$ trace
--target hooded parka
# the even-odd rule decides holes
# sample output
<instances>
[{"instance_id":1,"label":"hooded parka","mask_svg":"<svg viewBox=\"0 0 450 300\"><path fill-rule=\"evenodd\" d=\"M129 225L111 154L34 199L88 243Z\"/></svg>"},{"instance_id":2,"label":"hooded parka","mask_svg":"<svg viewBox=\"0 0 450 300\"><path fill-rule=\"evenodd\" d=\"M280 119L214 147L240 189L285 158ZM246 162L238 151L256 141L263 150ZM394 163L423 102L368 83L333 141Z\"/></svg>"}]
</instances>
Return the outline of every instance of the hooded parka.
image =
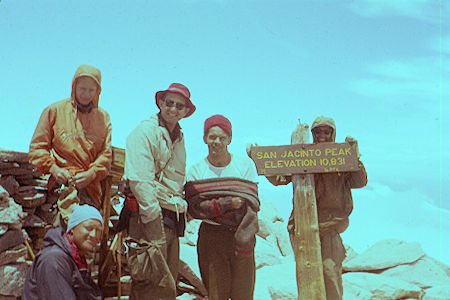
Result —
<instances>
[{"instance_id":1,"label":"hooded parka","mask_svg":"<svg viewBox=\"0 0 450 300\"><path fill-rule=\"evenodd\" d=\"M98 300L102 299L101 292L97 285L92 281L86 271L80 271L72 255L71 247L62 228L49 229L44 239L44 244L45 248L39 252L35 258L27 276L24 285L22 295L22 300Z\"/></svg>"},{"instance_id":2,"label":"hooded parka","mask_svg":"<svg viewBox=\"0 0 450 300\"><path fill-rule=\"evenodd\" d=\"M31 141L29 151L29 160L41 173L48 174L50 169L55 164L60 167L67 169L72 176L90 169L94 170L96 177L85 189L95 204L99 209L101 202L101 189L100 182L109 172L112 157L111 138L112 129L109 114L98 106L101 89L101 74L99 70L89 65L81 65L77 70L73 78L71 97L50 105L43 111ZM84 76L92 78L98 85L97 93L93 100L89 111L81 112L78 108L75 92L78 79ZM54 177L49 178L49 188L52 188L55 183Z\"/></svg>"}]
</instances>

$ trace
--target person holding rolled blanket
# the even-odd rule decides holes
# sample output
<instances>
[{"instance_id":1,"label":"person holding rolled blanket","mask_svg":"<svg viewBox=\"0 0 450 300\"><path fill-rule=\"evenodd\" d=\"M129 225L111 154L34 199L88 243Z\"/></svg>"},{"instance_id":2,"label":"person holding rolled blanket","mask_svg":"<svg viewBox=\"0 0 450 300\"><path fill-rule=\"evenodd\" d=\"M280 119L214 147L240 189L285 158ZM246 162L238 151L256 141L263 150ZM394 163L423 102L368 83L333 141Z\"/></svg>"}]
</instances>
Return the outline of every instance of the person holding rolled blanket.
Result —
<instances>
[{"instance_id":1,"label":"person holding rolled blanket","mask_svg":"<svg viewBox=\"0 0 450 300\"><path fill-rule=\"evenodd\" d=\"M69 300L93 300L102 299L101 291L95 283L91 280L85 256L86 252L92 252L98 244L100 240L103 226L103 219L99 211L92 206L88 205L75 206L68 223L67 231L64 231L61 227L49 229L44 239L45 248L38 253L33 262L25 281L22 294L22 300L58 300L62 299Z\"/></svg>"},{"instance_id":2,"label":"person holding rolled blanket","mask_svg":"<svg viewBox=\"0 0 450 300\"><path fill-rule=\"evenodd\" d=\"M200 272L204 284L208 291L209 300L246 300L253 299L253 295L255 280L255 261L254 257L255 235L258 230L257 213L259 209L255 167L249 159L230 154L227 148L232 139L232 126L230 121L222 115L214 115L205 120L203 140L208 147L208 156L190 168L187 174L187 180L185 191L189 214L195 218L203 220L199 229L197 249Z\"/></svg>"}]
</instances>

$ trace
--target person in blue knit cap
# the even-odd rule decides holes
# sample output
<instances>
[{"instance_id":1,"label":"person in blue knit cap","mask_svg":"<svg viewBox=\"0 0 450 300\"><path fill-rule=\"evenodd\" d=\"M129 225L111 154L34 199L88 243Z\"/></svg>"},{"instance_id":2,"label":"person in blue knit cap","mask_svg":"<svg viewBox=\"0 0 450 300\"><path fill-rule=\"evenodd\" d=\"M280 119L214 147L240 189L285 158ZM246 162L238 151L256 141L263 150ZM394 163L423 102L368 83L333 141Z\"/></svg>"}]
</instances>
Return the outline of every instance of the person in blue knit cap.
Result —
<instances>
[{"instance_id":1,"label":"person in blue knit cap","mask_svg":"<svg viewBox=\"0 0 450 300\"><path fill-rule=\"evenodd\" d=\"M91 205L81 205L74 208L71 216L68 222L67 231L65 231L61 228L54 228L49 230L44 239L44 248L39 252L35 258L25 281L22 296L22 300L35 300L40 299L53 300L68 299L72 300L79 299L103 299L99 288L92 280L88 271L88 266L86 261L85 254L93 251L100 241L103 225L103 219L99 211Z\"/></svg>"}]
</instances>

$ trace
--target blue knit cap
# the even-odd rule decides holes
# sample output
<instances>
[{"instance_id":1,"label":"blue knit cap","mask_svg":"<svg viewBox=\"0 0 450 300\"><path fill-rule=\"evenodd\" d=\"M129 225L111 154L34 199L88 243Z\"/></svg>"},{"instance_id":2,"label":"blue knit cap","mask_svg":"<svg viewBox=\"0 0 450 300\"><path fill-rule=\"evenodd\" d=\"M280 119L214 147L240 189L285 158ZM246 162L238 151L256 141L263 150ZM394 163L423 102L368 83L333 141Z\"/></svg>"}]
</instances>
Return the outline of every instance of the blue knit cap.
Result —
<instances>
[{"instance_id":1,"label":"blue knit cap","mask_svg":"<svg viewBox=\"0 0 450 300\"><path fill-rule=\"evenodd\" d=\"M68 232L75 227L86 220L93 219L100 221L103 226L103 219L100 213L95 207L85 204L86 205L81 205L77 206L73 209L72 214L68 222L67 228L67 232Z\"/></svg>"}]
</instances>

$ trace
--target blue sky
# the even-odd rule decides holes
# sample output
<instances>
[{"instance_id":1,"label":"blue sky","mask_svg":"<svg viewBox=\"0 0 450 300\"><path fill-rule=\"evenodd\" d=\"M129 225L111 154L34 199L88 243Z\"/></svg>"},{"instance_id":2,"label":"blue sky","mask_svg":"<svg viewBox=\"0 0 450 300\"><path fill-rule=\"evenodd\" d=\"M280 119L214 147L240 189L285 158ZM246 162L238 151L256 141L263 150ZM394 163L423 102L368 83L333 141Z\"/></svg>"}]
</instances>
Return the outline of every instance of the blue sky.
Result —
<instances>
[{"instance_id":1,"label":"blue sky","mask_svg":"<svg viewBox=\"0 0 450 300\"><path fill-rule=\"evenodd\" d=\"M113 126L113 146L124 147L126 136L141 121L157 111L153 97L157 90L166 89L171 82L181 82L188 86L198 110L191 118L180 121L185 133L189 165L203 158L208 153L202 139L203 121L216 112L227 116L233 124L233 140L230 151L245 156L245 144L274 145L289 144L291 134L299 119L310 124L317 115L333 116L337 125L337 141L342 142L347 134L357 138L369 176L370 183L385 186L394 192L414 194L432 204L450 209L449 177L450 157L450 94L448 81L450 76L450 2L425 0L279 1L190 0L142 1L34 1L0 0L0 92L1 114L0 148L26 152L40 114L47 105L70 95L71 80L76 68L83 63L91 64L101 69L103 77L100 105L110 113ZM279 206L282 211L290 211L291 187L272 189L262 177L261 185L267 192L267 197L280 197Z\"/></svg>"}]
</instances>

